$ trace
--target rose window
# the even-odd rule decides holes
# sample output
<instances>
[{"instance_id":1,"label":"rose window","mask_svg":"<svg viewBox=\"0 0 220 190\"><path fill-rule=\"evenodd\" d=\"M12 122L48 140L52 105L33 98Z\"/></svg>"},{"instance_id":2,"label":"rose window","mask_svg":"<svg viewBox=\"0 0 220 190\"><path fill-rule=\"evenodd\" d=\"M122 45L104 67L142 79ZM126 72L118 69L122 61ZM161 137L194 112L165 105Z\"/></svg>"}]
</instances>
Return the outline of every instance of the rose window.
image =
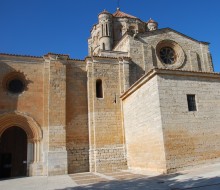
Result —
<instances>
[{"instance_id":1,"label":"rose window","mask_svg":"<svg viewBox=\"0 0 220 190\"><path fill-rule=\"evenodd\" d=\"M159 54L160 52L160 57L163 63L166 64L172 64L176 61L176 57L175 52L171 47L163 47L162 49L161 47Z\"/></svg>"}]
</instances>

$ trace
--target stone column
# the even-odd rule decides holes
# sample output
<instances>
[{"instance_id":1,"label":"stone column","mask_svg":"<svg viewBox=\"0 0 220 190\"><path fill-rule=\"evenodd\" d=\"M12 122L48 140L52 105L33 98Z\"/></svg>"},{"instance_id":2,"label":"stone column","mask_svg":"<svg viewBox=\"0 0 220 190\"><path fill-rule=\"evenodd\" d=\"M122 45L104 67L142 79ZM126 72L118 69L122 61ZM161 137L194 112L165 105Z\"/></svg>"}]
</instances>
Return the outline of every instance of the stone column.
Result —
<instances>
[{"instance_id":1,"label":"stone column","mask_svg":"<svg viewBox=\"0 0 220 190\"><path fill-rule=\"evenodd\" d=\"M32 140L34 141L29 141L27 147L28 145L27 154L27 163L28 175L31 176L35 176L44 175L44 169L43 164L41 160L41 154L40 145L40 141L38 140Z\"/></svg>"},{"instance_id":2,"label":"stone column","mask_svg":"<svg viewBox=\"0 0 220 190\"><path fill-rule=\"evenodd\" d=\"M27 175L30 176L32 172L30 171L31 165L32 163L33 165L34 157L34 152L33 143L29 141L28 140L27 149L27 173L28 171Z\"/></svg>"},{"instance_id":3,"label":"stone column","mask_svg":"<svg viewBox=\"0 0 220 190\"><path fill-rule=\"evenodd\" d=\"M90 168L89 171L91 172L95 172L96 170L96 161L95 163L96 158L96 154L95 149L96 149L95 138L95 128L94 109L94 97L95 99L94 90L94 77L93 79L94 73L94 63L91 61L87 61L87 76L88 78L87 82L87 86L88 90L87 89L88 97L88 117L89 135L89 164Z\"/></svg>"}]
</instances>

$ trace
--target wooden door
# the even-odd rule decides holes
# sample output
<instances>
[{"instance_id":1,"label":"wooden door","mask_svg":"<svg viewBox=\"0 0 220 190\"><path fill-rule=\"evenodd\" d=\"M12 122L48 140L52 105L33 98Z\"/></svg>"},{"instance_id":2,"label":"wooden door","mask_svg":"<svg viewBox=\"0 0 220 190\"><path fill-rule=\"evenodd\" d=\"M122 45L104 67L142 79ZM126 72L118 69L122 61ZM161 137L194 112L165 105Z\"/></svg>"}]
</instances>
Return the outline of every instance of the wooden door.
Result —
<instances>
[{"instance_id":1,"label":"wooden door","mask_svg":"<svg viewBox=\"0 0 220 190\"><path fill-rule=\"evenodd\" d=\"M27 172L27 136L24 130L18 127L10 127L3 133L0 139L0 178L18 177L22 176L26 176Z\"/></svg>"}]
</instances>

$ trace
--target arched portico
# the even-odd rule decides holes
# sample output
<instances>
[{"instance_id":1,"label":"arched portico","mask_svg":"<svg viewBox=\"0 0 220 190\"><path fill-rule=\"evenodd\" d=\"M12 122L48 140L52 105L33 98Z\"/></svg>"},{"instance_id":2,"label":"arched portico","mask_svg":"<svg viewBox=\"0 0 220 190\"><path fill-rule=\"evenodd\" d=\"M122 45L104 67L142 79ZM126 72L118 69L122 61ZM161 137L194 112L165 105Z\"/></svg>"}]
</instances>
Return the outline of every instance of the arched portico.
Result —
<instances>
[{"instance_id":1,"label":"arched portico","mask_svg":"<svg viewBox=\"0 0 220 190\"><path fill-rule=\"evenodd\" d=\"M25 114L18 112L12 112L10 113L5 113L0 115L0 138L1 138L4 132L8 129L15 126L21 128L26 133L27 137L27 167L28 175L33 175L38 171L32 171L31 166L33 164L35 164L41 162L40 152L41 152L40 148L40 144L43 136L42 135L42 131L40 127L36 121L31 117L26 114Z\"/></svg>"}]
</instances>

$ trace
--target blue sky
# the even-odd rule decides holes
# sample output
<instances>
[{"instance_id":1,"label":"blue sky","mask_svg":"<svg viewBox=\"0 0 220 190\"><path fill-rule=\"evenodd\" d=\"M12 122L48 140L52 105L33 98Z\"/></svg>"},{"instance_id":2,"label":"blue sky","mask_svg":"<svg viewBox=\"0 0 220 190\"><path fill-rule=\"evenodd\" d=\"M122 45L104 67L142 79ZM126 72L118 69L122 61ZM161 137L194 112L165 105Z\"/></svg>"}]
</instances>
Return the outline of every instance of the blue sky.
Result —
<instances>
[{"instance_id":1,"label":"blue sky","mask_svg":"<svg viewBox=\"0 0 220 190\"><path fill-rule=\"evenodd\" d=\"M86 56L88 51L87 44L87 40L90 35L90 30L93 24L97 23L97 16L102 10L106 9L112 13L116 11L117 5L117 0L29 0L0 0L0 21L1 25L0 32L0 52L5 53L41 56L49 52L69 54L71 58L82 59ZM159 23L159 28L169 27L200 41L210 42L210 49L213 59L215 71L220 72L220 0L131 0L120 0L120 7L122 11L140 18L141 20L146 21L151 17Z\"/></svg>"}]
</instances>

